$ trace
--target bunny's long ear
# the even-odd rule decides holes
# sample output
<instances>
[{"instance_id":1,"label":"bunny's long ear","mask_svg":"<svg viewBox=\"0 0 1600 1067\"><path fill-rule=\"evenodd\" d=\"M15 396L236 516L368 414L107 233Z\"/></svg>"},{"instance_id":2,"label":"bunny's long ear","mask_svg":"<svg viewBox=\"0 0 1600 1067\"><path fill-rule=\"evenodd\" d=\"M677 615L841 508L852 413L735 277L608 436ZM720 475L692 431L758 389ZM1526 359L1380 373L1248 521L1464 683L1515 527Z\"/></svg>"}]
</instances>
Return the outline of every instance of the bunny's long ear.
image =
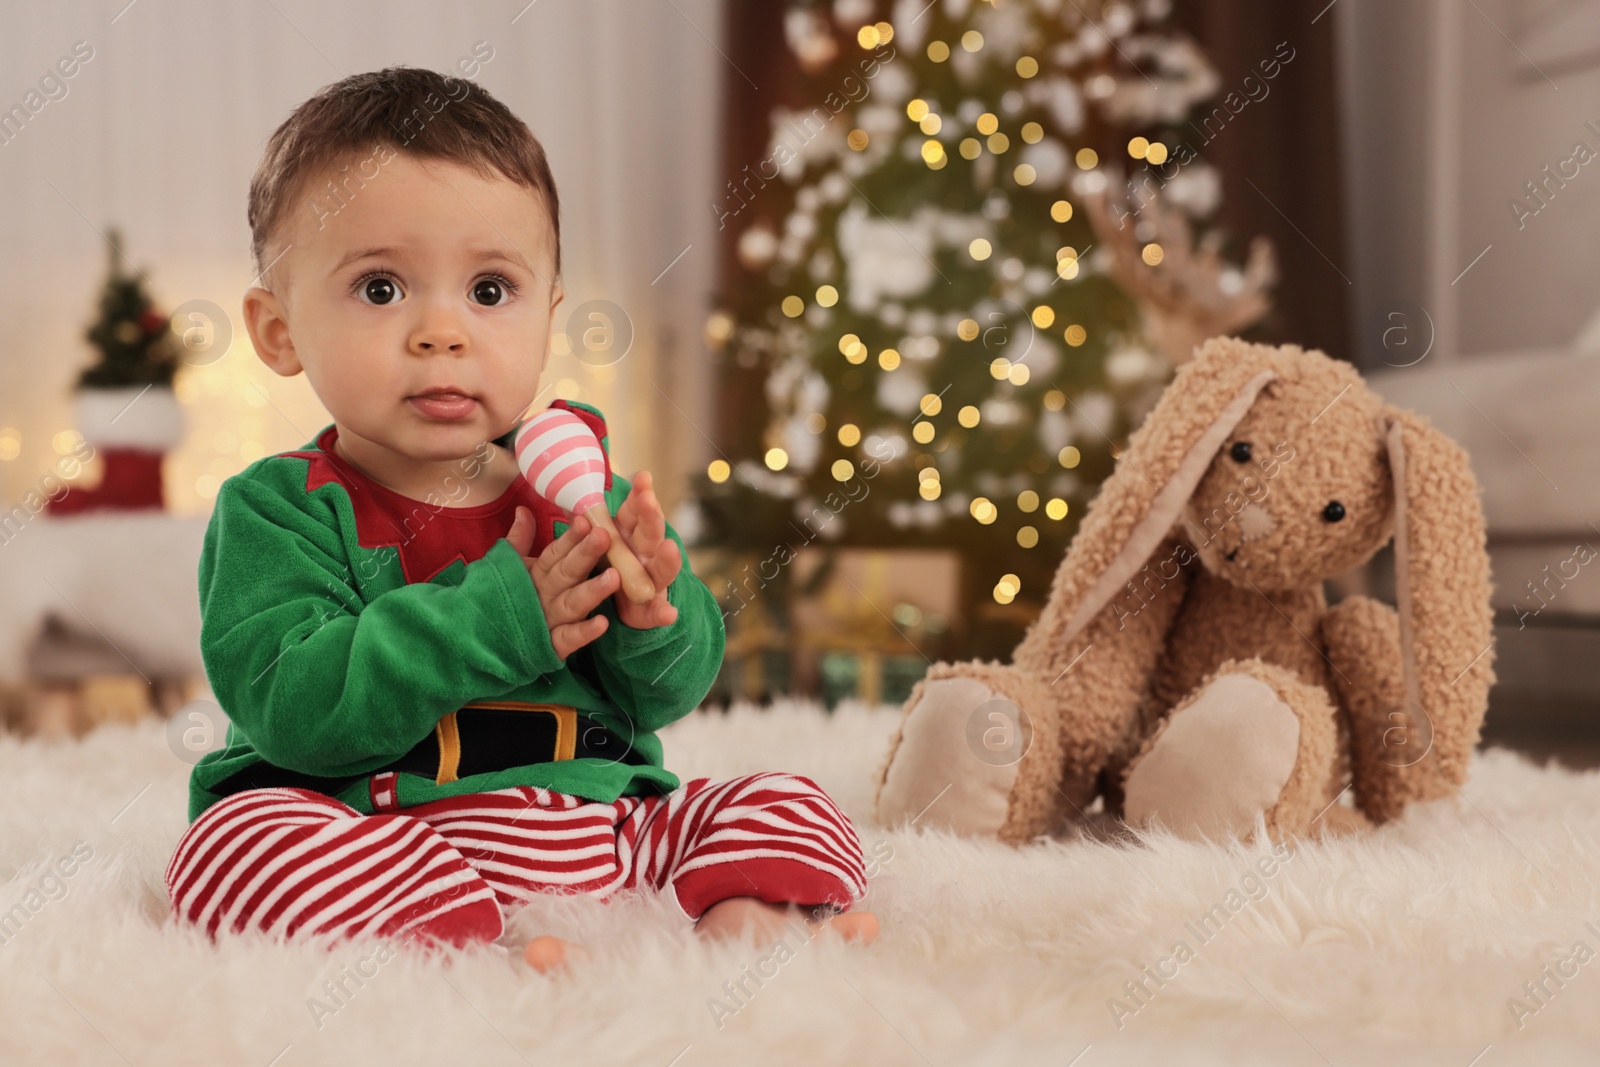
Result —
<instances>
[{"instance_id":1,"label":"bunny's long ear","mask_svg":"<svg viewBox=\"0 0 1600 1067\"><path fill-rule=\"evenodd\" d=\"M1015 663L1045 669L1062 654L1076 655L1070 645L1146 563L1180 518L1182 510L1218 452L1266 384L1275 378L1274 362L1281 350L1220 336L1207 341L1177 374L1143 424L1130 436L1129 445L1091 503L1082 524L1056 574L1047 608L1016 651Z\"/></svg>"},{"instance_id":2,"label":"bunny's long ear","mask_svg":"<svg viewBox=\"0 0 1600 1067\"><path fill-rule=\"evenodd\" d=\"M1415 766L1420 773L1407 774L1407 799L1425 799L1450 793L1450 785L1465 781L1468 757L1477 743L1492 679L1493 642L1491 592L1484 514L1466 452L1419 414L1389 406L1382 416L1395 495L1394 552L1402 664L1408 719L1390 717L1396 726L1385 735L1386 762L1397 769ZM1408 756L1403 745L1416 745L1418 750L1431 742L1426 753Z\"/></svg>"}]
</instances>

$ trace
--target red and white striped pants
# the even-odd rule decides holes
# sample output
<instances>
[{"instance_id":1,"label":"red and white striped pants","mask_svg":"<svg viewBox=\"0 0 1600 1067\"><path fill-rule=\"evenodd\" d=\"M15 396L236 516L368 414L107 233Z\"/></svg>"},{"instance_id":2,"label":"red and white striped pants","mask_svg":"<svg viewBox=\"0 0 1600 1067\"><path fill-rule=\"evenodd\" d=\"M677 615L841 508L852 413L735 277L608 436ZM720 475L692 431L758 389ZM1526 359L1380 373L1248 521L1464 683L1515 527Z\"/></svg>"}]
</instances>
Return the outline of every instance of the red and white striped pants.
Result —
<instances>
[{"instance_id":1,"label":"red and white striped pants","mask_svg":"<svg viewBox=\"0 0 1600 1067\"><path fill-rule=\"evenodd\" d=\"M686 919L693 920L714 903L737 896L847 910L866 890L861 844L850 821L818 786L805 777L767 771L723 781L692 779L669 794L595 802L550 790L525 786L447 798L387 813L364 815L331 797L301 788L258 788L233 794L208 807L183 834L164 877L175 918L203 927L209 935L253 929L286 939L400 935L455 944L497 940L503 932L503 910L543 892L580 893L606 898L621 890L670 888Z\"/></svg>"}]
</instances>

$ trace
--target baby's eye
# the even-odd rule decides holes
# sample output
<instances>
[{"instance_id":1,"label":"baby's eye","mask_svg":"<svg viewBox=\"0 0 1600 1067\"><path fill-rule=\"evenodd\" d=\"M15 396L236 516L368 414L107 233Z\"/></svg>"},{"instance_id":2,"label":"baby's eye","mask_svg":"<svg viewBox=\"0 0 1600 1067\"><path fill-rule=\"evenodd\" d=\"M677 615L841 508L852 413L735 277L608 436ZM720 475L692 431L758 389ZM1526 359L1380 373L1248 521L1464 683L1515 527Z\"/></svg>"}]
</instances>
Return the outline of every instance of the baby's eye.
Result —
<instances>
[{"instance_id":1,"label":"baby's eye","mask_svg":"<svg viewBox=\"0 0 1600 1067\"><path fill-rule=\"evenodd\" d=\"M510 297L517 292L518 287L507 279L499 276L488 276L477 281L474 286L473 293L477 302L487 306L499 306L509 301Z\"/></svg>"},{"instance_id":2,"label":"baby's eye","mask_svg":"<svg viewBox=\"0 0 1600 1067\"><path fill-rule=\"evenodd\" d=\"M359 279L353 288L361 299L372 304L381 306L390 304L398 300L400 294L398 288L392 279L384 275L372 274Z\"/></svg>"}]
</instances>

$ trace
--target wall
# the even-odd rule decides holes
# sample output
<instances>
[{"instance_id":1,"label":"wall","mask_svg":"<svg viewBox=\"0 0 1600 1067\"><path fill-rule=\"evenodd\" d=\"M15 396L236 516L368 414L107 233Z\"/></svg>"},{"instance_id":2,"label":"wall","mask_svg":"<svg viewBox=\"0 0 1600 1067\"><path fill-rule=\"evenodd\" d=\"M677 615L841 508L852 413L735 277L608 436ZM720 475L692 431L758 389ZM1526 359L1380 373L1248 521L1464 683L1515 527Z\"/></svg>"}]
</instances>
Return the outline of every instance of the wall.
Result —
<instances>
[{"instance_id":1,"label":"wall","mask_svg":"<svg viewBox=\"0 0 1600 1067\"><path fill-rule=\"evenodd\" d=\"M1533 206L1524 185L1569 156L1577 139L1600 153L1600 134L1584 126L1590 120L1600 125L1600 6L1588 0L1340 0L1331 13L1339 31L1348 216L1356 292L1352 326L1365 340L1367 365L1381 364L1375 342L1388 322L1384 315L1406 301L1423 307L1438 333L1438 345L1428 358L1447 363L1464 354L1565 345L1600 306L1600 166L1585 166L1535 215L1519 223L1507 202L1516 197Z\"/></svg>"}]
</instances>

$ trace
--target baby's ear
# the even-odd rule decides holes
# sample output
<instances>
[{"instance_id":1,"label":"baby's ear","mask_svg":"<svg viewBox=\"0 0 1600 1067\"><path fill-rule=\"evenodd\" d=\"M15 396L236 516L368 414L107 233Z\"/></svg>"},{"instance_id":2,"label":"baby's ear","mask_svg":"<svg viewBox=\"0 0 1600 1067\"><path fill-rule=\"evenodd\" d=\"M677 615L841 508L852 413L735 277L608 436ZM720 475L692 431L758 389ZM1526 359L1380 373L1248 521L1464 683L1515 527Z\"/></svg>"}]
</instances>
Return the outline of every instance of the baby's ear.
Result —
<instances>
[{"instance_id":1,"label":"baby's ear","mask_svg":"<svg viewBox=\"0 0 1600 1067\"><path fill-rule=\"evenodd\" d=\"M276 294L265 288L253 287L245 293L242 307L245 323L255 351L262 362L280 376L289 377L300 373L303 369L291 337L284 310Z\"/></svg>"},{"instance_id":2,"label":"baby's ear","mask_svg":"<svg viewBox=\"0 0 1600 1067\"><path fill-rule=\"evenodd\" d=\"M539 368L541 375L548 365L554 338L557 331L555 323L555 315L556 309L565 299L565 290L561 280L557 279L552 282L550 293L550 301L547 319L545 344L541 348L539 354L540 359Z\"/></svg>"}]
</instances>

